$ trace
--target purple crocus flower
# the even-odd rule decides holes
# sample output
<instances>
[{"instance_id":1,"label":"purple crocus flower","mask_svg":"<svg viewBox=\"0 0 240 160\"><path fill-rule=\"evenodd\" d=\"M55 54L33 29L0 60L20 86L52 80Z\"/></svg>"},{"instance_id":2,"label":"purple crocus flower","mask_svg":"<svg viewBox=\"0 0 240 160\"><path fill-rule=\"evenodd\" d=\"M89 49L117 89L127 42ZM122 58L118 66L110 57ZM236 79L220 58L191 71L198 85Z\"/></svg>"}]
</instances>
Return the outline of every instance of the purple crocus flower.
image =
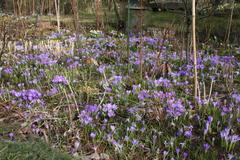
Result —
<instances>
[{"instance_id":1,"label":"purple crocus flower","mask_svg":"<svg viewBox=\"0 0 240 160\"><path fill-rule=\"evenodd\" d=\"M135 146L140 142L136 139L133 139L132 142L133 146Z\"/></svg>"},{"instance_id":2,"label":"purple crocus flower","mask_svg":"<svg viewBox=\"0 0 240 160\"><path fill-rule=\"evenodd\" d=\"M12 137L10 138L14 137L14 133L12 131L10 134L9 132L9 137Z\"/></svg>"},{"instance_id":3,"label":"purple crocus flower","mask_svg":"<svg viewBox=\"0 0 240 160\"><path fill-rule=\"evenodd\" d=\"M109 118L110 117L114 117L115 116L115 112L113 111L117 110L118 106L117 108L117 105L108 103L108 104L103 105L103 111L108 113Z\"/></svg>"},{"instance_id":4,"label":"purple crocus flower","mask_svg":"<svg viewBox=\"0 0 240 160\"><path fill-rule=\"evenodd\" d=\"M51 96L57 93L59 91L55 88L53 88L48 91L48 95Z\"/></svg>"},{"instance_id":5,"label":"purple crocus flower","mask_svg":"<svg viewBox=\"0 0 240 160\"><path fill-rule=\"evenodd\" d=\"M29 91L28 89L27 97L28 95L28 100L31 101L35 99L39 99L42 95L41 93L34 89L30 89Z\"/></svg>"},{"instance_id":6,"label":"purple crocus flower","mask_svg":"<svg viewBox=\"0 0 240 160\"><path fill-rule=\"evenodd\" d=\"M30 77L31 74L30 71L25 71L27 72L22 73L22 76L29 77Z\"/></svg>"},{"instance_id":7,"label":"purple crocus flower","mask_svg":"<svg viewBox=\"0 0 240 160\"><path fill-rule=\"evenodd\" d=\"M13 90L9 92L11 93L11 94L16 97L20 97L21 96L21 92L16 91L14 90Z\"/></svg>"},{"instance_id":8,"label":"purple crocus flower","mask_svg":"<svg viewBox=\"0 0 240 160\"><path fill-rule=\"evenodd\" d=\"M188 153L186 152L183 153L183 158L186 159L188 155Z\"/></svg>"},{"instance_id":9,"label":"purple crocus flower","mask_svg":"<svg viewBox=\"0 0 240 160\"><path fill-rule=\"evenodd\" d=\"M181 136L183 133L183 129L182 128L177 132L177 136Z\"/></svg>"},{"instance_id":10,"label":"purple crocus flower","mask_svg":"<svg viewBox=\"0 0 240 160\"><path fill-rule=\"evenodd\" d=\"M57 63L57 60L55 60L49 56L51 55L49 54L42 54L37 57L38 61L37 63L43 64L44 65L51 66Z\"/></svg>"},{"instance_id":11,"label":"purple crocus flower","mask_svg":"<svg viewBox=\"0 0 240 160\"><path fill-rule=\"evenodd\" d=\"M237 122L240 123L240 118L237 118Z\"/></svg>"},{"instance_id":12,"label":"purple crocus flower","mask_svg":"<svg viewBox=\"0 0 240 160\"><path fill-rule=\"evenodd\" d=\"M87 105L85 106L85 110L89 112L90 113L97 113L99 110L98 106L95 104L93 105Z\"/></svg>"},{"instance_id":13,"label":"purple crocus flower","mask_svg":"<svg viewBox=\"0 0 240 160\"><path fill-rule=\"evenodd\" d=\"M9 74L13 74L13 70L14 71L12 67L9 67L3 70L4 72L5 73L11 75Z\"/></svg>"},{"instance_id":14,"label":"purple crocus flower","mask_svg":"<svg viewBox=\"0 0 240 160\"><path fill-rule=\"evenodd\" d=\"M91 133L90 136L91 138L95 138L96 134L95 133Z\"/></svg>"},{"instance_id":15,"label":"purple crocus flower","mask_svg":"<svg viewBox=\"0 0 240 160\"><path fill-rule=\"evenodd\" d=\"M32 103L41 103L40 99L42 96L42 94L38 91L34 89L28 89L30 90L26 90L18 91L20 92L13 90L9 92L14 96L18 98L22 98L19 100L23 101L22 100L31 102Z\"/></svg>"},{"instance_id":16,"label":"purple crocus flower","mask_svg":"<svg viewBox=\"0 0 240 160\"><path fill-rule=\"evenodd\" d=\"M166 151L163 151L163 157L165 158L168 154L170 152Z\"/></svg>"},{"instance_id":17,"label":"purple crocus flower","mask_svg":"<svg viewBox=\"0 0 240 160\"><path fill-rule=\"evenodd\" d=\"M221 138L224 138L226 141L228 138L228 136L231 129L230 125L229 127L224 130L223 129L220 133Z\"/></svg>"},{"instance_id":18,"label":"purple crocus flower","mask_svg":"<svg viewBox=\"0 0 240 160\"><path fill-rule=\"evenodd\" d=\"M102 65L100 65L97 70L101 73L103 73L106 67Z\"/></svg>"},{"instance_id":19,"label":"purple crocus flower","mask_svg":"<svg viewBox=\"0 0 240 160\"><path fill-rule=\"evenodd\" d=\"M193 136L191 132L192 131L187 130L189 131L185 131L184 136L188 138L191 138Z\"/></svg>"},{"instance_id":20,"label":"purple crocus flower","mask_svg":"<svg viewBox=\"0 0 240 160\"><path fill-rule=\"evenodd\" d=\"M212 146L207 143L205 143L204 146L205 151L206 151Z\"/></svg>"},{"instance_id":21,"label":"purple crocus flower","mask_svg":"<svg viewBox=\"0 0 240 160\"><path fill-rule=\"evenodd\" d=\"M234 142L240 141L240 136L236 135L233 135L229 136L229 141L230 139L231 143L236 143Z\"/></svg>"},{"instance_id":22,"label":"purple crocus flower","mask_svg":"<svg viewBox=\"0 0 240 160\"><path fill-rule=\"evenodd\" d=\"M168 116L173 117L178 117L185 114L186 110L184 106L182 104L182 100L180 99L176 100L173 98L174 99L167 100L168 106L166 107L166 111L168 115Z\"/></svg>"},{"instance_id":23,"label":"purple crocus flower","mask_svg":"<svg viewBox=\"0 0 240 160\"><path fill-rule=\"evenodd\" d=\"M110 127L112 131L115 131L116 127L112 125Z\"/></svg>"},{"instance_id":24,"label":"purple crocus flower","mask_svg":"<svg viewBox=\"0 0 240 160\"><path fill-rule=\"evenodd\" d=\"M240 94L233 94L232 96L236 103L240 103Z\"/></svg>"},{"instance_id":25,"label":"purple crocus flower","mask_svg":"<svg viewBox=\"0 0 240 160\"><path fill-rule=\"evenodd\" d=\"M74 148L77 149L78 149L79 145L80 147L80 142L78 141L77 140L74 144Z\"/></svg>"},{"instance_id":26,"label":"purple crocus flower","mask_svg":"<svg viewBox=\"0 0 240 160\"><path fill-rule=\"evenodd\" d=\"M122 82L123 77L121 76L113 76L112 84L115 85L120 85Z\"/></svg>"},{"instance_id":27,"label":"purple crocus flower","mask_svg":"<svg viewBox=\"0 0 240 160\"><path fill-rule=\"evenodd\" d=\"M177 155L178 154L180 153L180 149L178 147L176 150Z\"/></svg>"},{"instance_id":28,"label":"purple crocus flower","mask_svg":"<svg viewBox=\"0 0 240 160\"><path fill-rule=\"evenodd\" d=\"M110 117L114 117L115 116L115 112L112 110L108 110L108 116Z\"/></svg>"},{"instance_id":29,"label":"purple crocus flower","mask_svg":"<svg viewBox=\"0 0 240 160\"><path fill-rule=\"evenodd\" d=\"M58 75L56 75L52 80L53 83L62 83L66 85L68 84L66 79L65 78L65 77Z\"/></svg>"},{"instance_id":30,"label":"purple crocus flower","mask_svg":"<svg viewBox=\"0 0 240 160\"><path fill-rule=\"evenodd\" d=\"M213 121L213 117L212 116L208 116L208 121L211 122Z\"/></svg>"},{"instance_id":31,"label":"purple crocus flower","mask_svg":"<svg viewBox=\"0 0 240 160\"><path fill-rule=\"evenodd\" d=\"M84 110L80 112L82 113L79 114L79 118L82 123L86 124L90 124L93 120L93 119L89 114L87 111Z\"/></svg>"},{"instance_id":32,"label":"purple crocus flower","mask_svg":"<svg viewBox=\"0 0 240 160\"><path fill-rule=\"evenodd\" d=\"M234 156L235 155L229 154L227 156L229 160L230 158L230 160L234 158Z\"/></svg>"},{"instance_id":33,"label":"purple crocus flower","mask_svg":"<svg viewBox=\"0 0 240 160\"><path fill-rule=\"evenodd\" d=\"M138 95L138 99L141 101L143 101L147 98L150 97L148 90L142 90Z\"/></svg>"},{"instance_id":34,"label":"purple crocus flower","mask_svg":"<svg viewBox=\"0 0 240 160\"><path fill-rule=\"evenodd\" d=\"M213 122L213 118L214 117L210 116L209 116L207 121L206 119L206 126L204 130L204 135L206 135L210 127L212 120Z\"/></svg>"}]
</instances>

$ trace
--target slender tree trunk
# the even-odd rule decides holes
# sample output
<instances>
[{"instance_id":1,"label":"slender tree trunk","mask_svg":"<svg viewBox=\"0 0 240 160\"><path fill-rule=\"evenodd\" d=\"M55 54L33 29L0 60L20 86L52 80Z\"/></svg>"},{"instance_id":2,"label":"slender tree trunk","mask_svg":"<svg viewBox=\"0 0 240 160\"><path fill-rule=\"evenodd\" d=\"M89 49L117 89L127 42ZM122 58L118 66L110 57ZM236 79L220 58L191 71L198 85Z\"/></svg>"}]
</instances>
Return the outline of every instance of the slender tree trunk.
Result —
<instances>
[{"instance_id":1,"label":"slender tree trunk","mask_svg":"<svg viewBox=\"0 0 240 160\"><path fill-rule=\"evenodd\" d=\"M78 0L72 0L72 4L73 18L74 27L76 32L77 42L78 47L80 47L80 36L79 38L80 32L79 15L79 11Z\"/></svg>"},{"instance_id":2,"label":"slender tree trunk","mask_svg":"<svg viewBox=\"0 0 240 160\"><path fill-rule=\"evenodd\" d=\"M55 0L55 8L57 19L58 32L60 33L60 0Z\"/></svg>"},{"instance_id":3,"label":"slender tree trunk","mask_svg":"<svg viewBox=\"0 0 240 160\"><path fill-rule=\"evenodd\" d=\"M143 54L142 49L143 51L143 18L142 20L143 14L143 8L142 10L143 6L143 0L141 0L141 9L139 11L139 24L140 28L139 26L140 30L140 46L139 50L140 62L140 78L144 77L143 76Z\"/></svg>"},{"instance_id":4,"label":"slender tree trunk","mask_svg":"<svg viewBox=\"0 0 240 160\"><path fill-rule=\"evenodd\" d=\"M190 60L189 59L188 56L189 58L189 52L190 40L190 36L191 20L191 14L189 8L189 4L188 0L182 0L183 4L184 4L185 12L185 25L186 29L185 27L184 40L185 50L186 54L185 52L186 61Z\"/></svg>"},{"instance_id":5,"label":"slender tree trunk","mask_svg":"<svg viewBox=\"0 0 240 160\"><path fill-rule=\"evenodd\" d=\"M5 8L5 6L6 2L4 0L0 2L0 8Z\"/></svg>"},{"instance_id":6,"label":"slender tree trunk","mask_svg":"<svg viewBox=\"0 0 240 160\"><path fill-rule=\"evenodd\" d=\"M118 23L119 27L121 25L122 21L120 17L120 16L117 5L116 0L113 0L114 9Z\"/></svg>"},{"instance_id":7,"label":"slender tree trunk","mask_svg":"<svg viewBox=\"0 0 240 160\"><path fill-rule=\"evenodd\" d=\"M1 23L2 28L1 28L0 32L1 30L2 38L1 36L2 46L0 52L0 66L2 66L3 62L2 61L2 57L5 52L5 49L8 42L7 41L7 25L5 21L3 20Z\"/></svg>"},{"instance_id":8,"label":"slender tree trunk","mask_svg":"<svg viewBox=\"0 0 240 160\"><path fill-rule=\"evenodd\" d=\"M26 9L25 0L23 0L22 4L22 8L24 8L22 11L23 16L27 15L26 14Z\"/></svg>"},{"instance_id":9,"label":"slender tree trunk","mask_svg":"<svg viewBox=\"0 0 240 160\"><path fill-rule=\"evenodd\" d=\"M27 9L26 8L27 15L31 15L31 8L32 10L31 4L31 0L27 1L25 1L26 5L25 5Z\"/></svg>"},{"instance_id":10,"label":"slender tree trunk","mask_svg":"<svg viewBox=\"0 0 240 160\"><path fill-rule=\"evenodd\" d=\"M196 41L196 15L195 0L192 0L192 39L193 49L194 65L194 96L195 104L197 104L198 94L198 80L197 65L197 56Z\"/></svg>"},{"instance_id":11,"label":"slender tree trunk","mask_svg":"<svg viewBox=\"0 0 240 160\"><path fill-rule=\"evenodd\" d=\"M96 30L99 30L100 28L100 19L99 21L100 15L99 14L100 4L99 0L95 0L95 4L96 10L95 12L96 16Z\"/></svg>"},{"instance_id":12,"label":"slender tree trunk","mask_svg":"<svg viewBox=\"0 0 240 160\"><path fill-rule=\"evenodd\" d=\"M130 21L130 17L131 19L130 14L131 14L130 11L130 0L128 0L128 11L127 26L127 55L129 59L130 55L130 24L131 26Z\"/></svg>"},{"instance_id":13,"label":"slender tree trunk","mask_svg":"<svg viewBox=\"0 0 240 160\"><path fill-rule=\"evenodd\" d=\"M35 15L35 0L32 0L32 14Z\"/></svg>"},{"instance_id":14,"label":"slender tree trunk","mask_svg":"<svg viewBox=\"0 0 240 160\"><path fill-rule=\"evenodd\" d=\"M16 9L16 5L15 0L12 0L13 2L14 15L18 14L17 13Z\"/></svg>"},{"instance_id":15,"label":"slender tree trunk","mask_svg":"<svg viewBox=\"0 0 240 160\"><path fill-rule=\"evenodd\" d=\"M225 45L226 47L229 43L229 40L230 36L232 23L233 15L234 8L235 0L232 0L231 12L228 26L228 29L226 33L225 40Z\"/></svg>"},{"instance_id":16,"label":"slender tree trunk","mask_svg":"<svg viewBox=\"0 0 240 160\"><path fill-rule=\"evenodd\" d=\"M43 15L44 13L45 4L45 0L41 0L41 7L40 14Z\"/></svg>"},{"instance_id":17,"label":"slender tree trunk","mask_svg":"<svg viewBox=\"0 0 240 160\"><path fill-rule=\"evenodd\" d=\"M22 14L22 0L17 0L16 3L17 1L17 5L18 15L21 16Z\"/></svg>"},{"instance_id":18,"label":"slender tree trunk","mask_svg":"<svg viewBox=\"0 0 240 160\"><path fill-rule=\"evenodd\" d=\"M79 16L78 5L78 1L76 0L72 0L72 5L73 17L74 27L76 32L80 31L79 30Z\"/></svg>"},{"instance_id":19,"label":"slender tree trunk","mask_svg":"<svg viewBox=\"0 0 240 160\"><path fill-rule=\"evenodd\" d=\"M48 5L48 12L51 13L52 13L52 5L51 4L52 0L49 0Z\"/></svg>"},{"instance_id":20,"label":"slender tree trunk","mask_svg":"<svg viewBox=\"0 0 240 160\"><path fill-rule=\"evenodd\" d=\"M27 4L27 0L24 0L24 12L25 10L24 15L28 15L29 12L28 11L29 6Z\"/></svg>"},{"instance_id":21,"label":"slender tree trunk","mask_svg":"<svg viewBox=\"0 0 240 160\"><path fill-rule=\"evenodd\" d=\"M95 6L96 10L95 8L96 22L96 29L98 30L102 29L103 25L103 19L101 15L102 11L102 0L95 0Z\"/></svg>"}]
</instances>

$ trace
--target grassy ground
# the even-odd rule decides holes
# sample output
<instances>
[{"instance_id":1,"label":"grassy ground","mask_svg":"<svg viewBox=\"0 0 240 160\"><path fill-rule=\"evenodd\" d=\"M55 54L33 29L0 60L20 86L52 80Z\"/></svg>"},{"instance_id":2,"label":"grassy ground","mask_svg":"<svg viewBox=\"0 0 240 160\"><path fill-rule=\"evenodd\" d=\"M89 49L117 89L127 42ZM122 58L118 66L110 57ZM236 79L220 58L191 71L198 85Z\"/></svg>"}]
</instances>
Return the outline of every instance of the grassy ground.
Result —
<instances>
[{"instance_id":1,"label":"grassy ground","mask_svg":"<svg viewBox=\"0 0 240 160\"><path fill-rule=\"evenodd\" d=\"M66 154L60 153L60 152L56 150L51 148L50 146L43 142L39 141L38 142L34 141L28 142L18 142L4 141L0 141L0 159L3 160L70 160L73 158L72 157Z\"/></svg>"}]
</instances>

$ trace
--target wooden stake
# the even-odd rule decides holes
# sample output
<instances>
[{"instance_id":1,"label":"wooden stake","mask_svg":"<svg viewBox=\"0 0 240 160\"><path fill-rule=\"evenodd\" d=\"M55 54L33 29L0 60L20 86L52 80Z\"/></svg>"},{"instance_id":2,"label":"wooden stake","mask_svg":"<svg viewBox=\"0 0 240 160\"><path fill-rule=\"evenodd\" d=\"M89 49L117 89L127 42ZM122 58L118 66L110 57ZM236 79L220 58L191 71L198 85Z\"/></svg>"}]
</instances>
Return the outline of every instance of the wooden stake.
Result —
<instances>
[{"instance_id":1,"label":"wooden stake","mask_svg":"<svg viewBox=\"0 0 240 160\"><path fill-rule=\"evenodd\" d=\"M194 66L194 95L195 105L197 104L198 94L198 81L197 66L197 56L196 41L196 13L195 2L196 4L195 0L192 0L192 38L193 50Z\"/></svg>"}]
</instances>

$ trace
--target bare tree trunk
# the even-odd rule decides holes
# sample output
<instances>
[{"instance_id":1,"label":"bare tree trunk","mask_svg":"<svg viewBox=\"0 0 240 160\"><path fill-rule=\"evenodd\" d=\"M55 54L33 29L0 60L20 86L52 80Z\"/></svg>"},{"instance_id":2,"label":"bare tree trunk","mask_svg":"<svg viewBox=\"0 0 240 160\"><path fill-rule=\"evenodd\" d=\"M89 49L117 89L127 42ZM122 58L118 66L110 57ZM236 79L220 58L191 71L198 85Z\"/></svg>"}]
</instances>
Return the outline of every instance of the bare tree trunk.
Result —
<instances>
[{"instance_id":1,"label":"bare tree trunk","mask_svg":"<svg viewBox=\"0 0 240 160\"><path fill-rule=\"evenodd\" d=\"M18 14L17 13L16 7L15 0L13 0L13 3L14 15Z\"/></svg>"},{"instance_id":2,"label":"bare tree trunk","mask_svg":"<svg viewBox=\"0 0 240 160\"><path fill-rule=\"evenodd\" d=\"M16 3L17 1L17 5L18 15L21 16L22 14L22 0L17 0Z\"/></svg>"},{"instance_id":3,"label":"bare tree trunk","mask_svg":"<svg viewBox=\"0 0 240 160\"><path fill-rule=\"evenodd\" d=\"M44 13L45 1L46 0L41 0L41 6L40 15L43 15Z\"/></svg>"},{"instance_id":4,"label":"bare tree trunk","mask_svg":"<svg viewBox=\"0 0 240 160\"><path fill-rule=\"evenodd\" d=\"M78 33L79 29L79 16L78 5L78 1L76 0L72 0L72 5L73 17L74 27L76 32Z\"/></svg>"},{"instance_id":5,"label":"bare tree trunk","mask_svg":"<svg viewBox=\"0 0 240 160\"><path fill-rule=\"evenodd\" d=\"M113 0L114 8L114 9L118 23L118 26L120 26L122 22L121 18L120 17L120 16L117 5L116 0Z\"/></svg>"},{"instance_id":6,"label":"bare tree trunk","mask_svg":"<svg viewBox=\"0 0 240 160\"><path fill-rule=\"evenodd\" d=\"M32 14L35 15L35 0L32 0Z\"/></svg>"},{"instance_id":7,"label":"bare tree trunk","mask_svg":"<svg viewBox=\"0 0 240 160\"><path fill-rule=\"evenodd\" d=\"M79 12L78 0L72 0L72 4L73 18L74 27L76 32L77 42L78 48L80 45L80 37L79 39L80 31Z\"/></svg>"},{"instance_id":8,"label":"bare tree trunk","mask_svg":"<svg viewBox=\"0 0 240 160\"><path fill-rule=\"evenodd\" d=\"M24 15L28 15L28 8L29 8L27 4L27 0L24 0L23 5L24 11Z\"/></svg>"},{"instance_id":9,"label":"bare tree trunk","mask_svg":"<svg viewBox=\"0 0 240 160\"><path fill-rule=\"evenodd\" d=\"M60 0L55 0L55 8L57 19L58 32L60 33Z\"/></svg>"},{"instance_id":10,"label":"bare tree trunk","mask_svg":"<svg viewBox=\"0 0 240 160\"><path fill-rule=\"evenodd\" d=\"M99 21L100 23L99 16L99 0L95 0L95 4L96 10L95 12L96 16L96 30L99 30L100 28L100 26Z\"/></svg>"},{"instance_id":11,"label":"bare tree trunk","mask_svg":"<svg viewBox=\"0 0 240 160\"><path fill-rule=\"evenodd\" d=\"M52 5L51 4L52 0L49 0L48 5L48 12L51 13L52 13Z\"/></svg>"},{"instance_id":12,"label":"bare tree trunk","mask_svg":"<svg viewBox=\"0 0 240 160\"><path fill-rule=\"evenodd\" d=\"M193 49L194 65L194 96L195 104L197 104L198 94L198 81L197 66L197 57L196 42L196 15L195 0L192 0L192 39Z\"/></svg>"},{"instance_id":13,"label":"bare tree trunk","mask_svg":"<svg viewBox=\"0 0 240 160\"><path fill-rule=\"evenodd\" d=\"M31 0L27 0L29 1L25 1L26 11L27 15L31 15L31 8L32 10L31 5Z\"/></svg>"},{"instance_id":14,"label":"bare tree trunk","mask_svg":"<svg viewBox=\"0 0 240 160\"><path fill-rule=\"evenodd\" d=\"M0 8L5 8L5 6L6 2L4 0L0 2Z\"/></svg>"},{"instance_id":15,"label":"bare tree trunk","mask_svg":"<svg viewBox=\"0 0 240 160\"><path fill-rule=\"evenodd\" d=\"M141 9L139 11L139 19L140 33L140 44L139 48L140 46L139 50L140 62L140 78L144 77L143 76L143 55L142 51L143 47L143 19L142 21L143 13L143 8L142 10L143 5L143 1L141 0Z\"/></svg>"},{"instance_id":16,"label":"bare tree trunk","mask_svg":"<svg viewBox=\"0 0 240 160\"><path fill-rule=\"evenodd\" d=\"M3 62L2 61L2 57L5 52L5 49L8 42L7 41L7 32L8 34L7 30L8 28L6 27L8 27L5 20L4 19L1 23L1 27L0 30L2 35L0 40L2 41L2 46L0 52L0 65L1 67Z\"/></svg>"},{"instance_id":17,"label":"bare tree trunk","mask_svg":"<svg viewBox=\"0 0 240 160\"><path fill-rule=\"evenodd\" d=\"M130 20L131 16L129 15L131 15L130 8L130 0L128 0L128 11L127 26L127 56L129 59L130 55L130 24L131 26Z\"/></svg>"},{"instance_id":18,"label":"bare tree trunk","mask_svg":"<svg viewBox=\"0 0 240 160\"><path fill-rule=\"evenodd\" d=\"M188 0L182 0L182 1L184 5L185 13L185 17L184 22L185 20L185 25L186 29L185 27L184 39L185 51L186 61L188 61L189 57L188 59L189 55L188 57L189 53L190 35L191 19L191 14L189 10L189 4Z\"/></svg>"},{"instance_id":19,"label":"bare tree trunk","mask_svg":"<svg viewBox=\"0 0 240 160\"><path fill-rule=\"evenodd\" d=\"M228 26L228 29L226 33L225 40L225 45L226 47L229 43L229 40L230 36L232 23L233 15L234 8L235 0L232 0L231 12Z\"/></svg>"}]
</instances>

